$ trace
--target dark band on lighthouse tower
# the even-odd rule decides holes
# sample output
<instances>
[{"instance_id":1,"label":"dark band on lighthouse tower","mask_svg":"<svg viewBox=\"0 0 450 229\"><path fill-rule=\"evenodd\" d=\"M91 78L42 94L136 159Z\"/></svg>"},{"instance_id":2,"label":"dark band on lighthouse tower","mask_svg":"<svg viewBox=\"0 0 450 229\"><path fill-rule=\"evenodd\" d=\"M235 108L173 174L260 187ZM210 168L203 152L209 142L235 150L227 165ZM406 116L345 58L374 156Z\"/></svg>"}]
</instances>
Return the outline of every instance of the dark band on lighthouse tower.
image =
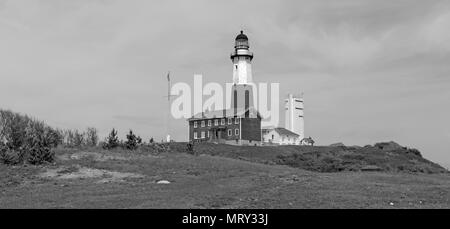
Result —
<instances>
[{"instance_id":1,"label":"dark band on lighthouse tower","mask_svg":"<svg viewBox=\"0 0 450 229\"><path fill-rule=\"evenodd\" d=\"M252 83L252 71L251 62L253 58L253 54L249 50L249 44L248 37L241 31L239 35L235 38L235 51L231 54L231 58L233 65L233 84L241 85L242 84L247 84Z\"/></svg>"}]
</instances>

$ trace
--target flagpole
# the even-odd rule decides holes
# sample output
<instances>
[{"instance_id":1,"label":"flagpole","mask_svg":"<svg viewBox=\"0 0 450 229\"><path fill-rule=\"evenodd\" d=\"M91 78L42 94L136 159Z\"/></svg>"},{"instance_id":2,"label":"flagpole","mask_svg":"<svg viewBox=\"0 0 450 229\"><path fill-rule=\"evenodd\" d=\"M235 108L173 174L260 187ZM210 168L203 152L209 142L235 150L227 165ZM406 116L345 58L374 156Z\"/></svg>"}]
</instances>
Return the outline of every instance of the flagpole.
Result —
<instances>
[{"instance_id":1,"label":"flagpole","mask_svg":"<svg viewBox=\"0 0 450 229\"><path fill-rule=\"evenodd\" d=\"M167 119L166 128L167 126L166 135L166 140L169 144L170 142L170 109L171 93L170 89L171 90L170 74L170 70L167 75L168 87L168 92L167 96L168 98L168 102L167 117L166 115Z\"/></svg>"}]
</instances>

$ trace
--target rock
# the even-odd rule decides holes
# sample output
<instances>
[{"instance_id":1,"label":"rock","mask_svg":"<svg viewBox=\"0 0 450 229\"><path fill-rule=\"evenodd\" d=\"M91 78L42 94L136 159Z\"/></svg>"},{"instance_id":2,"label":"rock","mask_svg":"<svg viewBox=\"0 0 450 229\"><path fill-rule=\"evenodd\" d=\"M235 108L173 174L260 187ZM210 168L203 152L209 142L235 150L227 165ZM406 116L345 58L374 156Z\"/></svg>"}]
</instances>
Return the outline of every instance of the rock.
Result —
<instances>
[{"instance_id":1,"label":"rock","mask_svg":"<svg viewBox=\"0 0 450 229\"><path fill-rule=\"evenodd\" d=\"M346 145L341 142L337 143L335 143L328 146L332 147L346 147L344 146Z\"/></svg>"},{"instance_id":2,"label":"rock","mask_svg":"<svg viewBox=\"0 0 450 229\"><path fill-rule=\"evenodd\" d=\"M169 184L172 182L165 180L160 180L155 183L159 184Z\"/></svg>"},{"instance_id":3,"label":"rock","mask_svg":"<svg viewBox=\"0 0 450 229\"><path fill-rule=\"evenodd\" d=\"M386 142L376 143L374 146L384 151L391 151L399 149L403 149L403 147L397 143L392 141L388 142Z\"/></svg>"}]
</instances>

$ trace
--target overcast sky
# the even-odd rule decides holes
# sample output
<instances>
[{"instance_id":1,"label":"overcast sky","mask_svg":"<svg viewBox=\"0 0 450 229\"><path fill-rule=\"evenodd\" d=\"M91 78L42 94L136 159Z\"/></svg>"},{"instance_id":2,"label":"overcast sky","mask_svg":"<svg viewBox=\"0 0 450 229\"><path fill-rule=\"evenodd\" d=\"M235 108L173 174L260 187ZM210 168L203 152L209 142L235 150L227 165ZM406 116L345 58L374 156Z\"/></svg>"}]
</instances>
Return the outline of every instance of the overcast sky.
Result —
<instances>
[{"instance_id":1,"label":"overcast sky","mask_svg":"<svg viewBox=\"0 0 450 229\"><path fill-rule=\"evenodd\" d=\"M421 150L425 157L441 163L450 163L450 8L450 1L417 0L263 1L188 1L40 0L0 0L0 107L28 114L61 128L84 128L95 125L103 136L113 127L118 128L122 138L130 128L146 139L152 136L159 141L165 133L166 99L166 72L171 70L173 82L192 82L194 73L204 74L204 81L223 83L232 81L232 67L229 55L233 48L234 38L242 28L249 37L251 48L255 55L253 63L253 79L257 82L279 82L282 97L288 92L305 92L305 115L306 135L311 136L321 145L339 142L362 145L391 140ZM175 140L187 140L187 124L185 120L171 120L171 126Z\"/></svg>"}]
</instances>

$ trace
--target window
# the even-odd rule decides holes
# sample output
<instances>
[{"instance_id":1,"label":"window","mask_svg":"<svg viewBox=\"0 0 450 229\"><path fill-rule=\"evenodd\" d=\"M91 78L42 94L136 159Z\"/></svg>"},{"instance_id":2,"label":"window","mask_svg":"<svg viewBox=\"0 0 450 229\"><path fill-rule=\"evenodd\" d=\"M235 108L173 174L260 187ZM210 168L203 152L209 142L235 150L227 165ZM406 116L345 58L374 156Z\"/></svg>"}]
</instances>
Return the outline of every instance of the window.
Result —
<instances>
[{"instance_id":1,"label":"window","mask_svg":"<svg viewBox=\"0 0 450 229\"><path fill-rule=\"evenodd\" d=\"M239 124L239 118L235 117L235 124Z\"/></svg>"},{"instance_id":2,"label":"window","mask_svg":"<svg viewBox=\"0 0 450 229\"><path fill-rule=\"evenodd\" d=\"M203 130L201 133L201 137L202 139L205 138L205 132Z\"/></svg>"},{"instance_id":3,"label":"window","mask_svg":"<svg viewBox=\"0 0 450 229\"><path fill-rule=\"evenodd\" d=\"M228 129L228 136L232 136L232 130L230 129Z\"/></svg>"},{"instance_id":4,"label":"window","mask_svg":"<svg viewBox=\"0 0 450 229\"><path fill-rule=\"evenodd\" d=\"M198 132L194 132L194 139L197 139L198 138L197 133Z\"/></svg>"},{"instance_id":5,"label":"window","mask_svg":"<svg viewBox=\"0 0 450 229\"><path fill-rule=\"evenodd\" d=\"M205 121L201 121L201 127L205 127Z\"/></svg>"},{"instance_id":6,"label":"window","mask_svg":"<svg viewBox=\"0 0 450 229\"><path fill-rule=\"evenodd\" d=\"M210 131L207 131L207 138L210 138Z\"/></svg>"},{"instance_id":7,"label":"window","mask_svg":"<svg viewBox=\"0 0 450 229\"><path fill-rule=\"evenodd\" d=\"M197 126L197 122L195 120L194 124L194 128L195 128L199 127Z\"/></svg>"},{"instance_id":8,"label":"window","mask_svg":"<svg viewBox=\"0 0 450 229\"><path fill-rule=\"evenodd\" d=\"M239 135L239 129L235 129L235 134L236 136Z\"/></svg>"},{"instance_id":9,"label":"window","mask_svg":"<svg viewBox=\"0 0 450 229\"><path fill-rule=\"evenodd\" d=\"M208 126L211 126L212 125L212 121L210 120L208 120Z\"/></svg>"},{"instance_id":10,"label":"window","mask_svg":"<svg viewBox=\"0 0 450 229\"><path fill-rule=\"evenodd\" d=\"M225 118L221 119L221 125L225 125L225 119L223 119Z\"/></svg>"},{"instance_id":11,"label":"window","mask_svg":"<svg viewBox=\"0 0 450 229\"><path fill-rule=\"evenodd\" d=\"M228 123L230 126L233 122L232 118L228 118Z\"/></svg>"},{"instance_id":12,"label":"window","mask_svg":"<svg viewBox=\"0 0 450 229\"><path fill-rule=\"evenodd\" d=\"M219 125L219 120L217 119L214 120L214 125L217 126Z\"/></svg>"}]
</instances>

